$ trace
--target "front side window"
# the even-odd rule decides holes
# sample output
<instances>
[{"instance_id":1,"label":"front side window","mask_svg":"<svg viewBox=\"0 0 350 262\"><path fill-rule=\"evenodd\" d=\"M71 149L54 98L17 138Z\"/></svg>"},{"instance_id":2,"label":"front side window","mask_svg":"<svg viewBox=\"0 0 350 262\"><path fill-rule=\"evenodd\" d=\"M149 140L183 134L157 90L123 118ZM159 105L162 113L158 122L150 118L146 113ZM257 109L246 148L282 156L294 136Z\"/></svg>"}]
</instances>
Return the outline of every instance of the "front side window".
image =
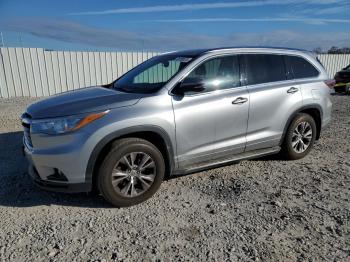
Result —
<instances>
[{"instance_id":1,"label":"front side window","mask_svg":"<svg viewBox=\"0 0 350 262\"><path fill-rule=\"evenodd\" d=\"M298 56L285 56L287 68L288 68L290 72L292 72L294 79L308 78L312 77L316 77L319 75L319 71L309 62L303 58Z\"/></svg>"},{"instance_id":2,"label":"front side window","mask_svg":"<svg viewBox=\"0 0 350 262\"><path fill-rule=\"evenodd\" d=\"M146 61L128 72L116 81L113 83L113 88L120 91L136 93L150 93L154 92L158 90L166 84L171 79L192 61L193 57L186 57L174 55L163 55L154 57Z\"/></svg>"},{"instance_id":3,"label":"front side window","mask_svg":"<svg viewBox=\"0 0 350 262\"><path fill-rule=\"evenodd\" d=\"M234 55L235 56L227 56L214 58L206 61L201 64L194 69L183 81L186 82L194 82L199 81L203 83L204 87L203 92L208 92L217 90L226 89L232 88L240 86L240 76L239 63L238 56Z\"/></svg>"},{"instance_id":4,"label":"front side window","mask_svg":"<svg viewBox=\"0 0 350 262\"><path fill-rule=\"evenodd\" d=\"M282 55L262 54L246 54L242 56L246 66L247 81L247 85L251 85L281 81L286 80L286 76L285 67Z\"/></svg>"}]
</instances>

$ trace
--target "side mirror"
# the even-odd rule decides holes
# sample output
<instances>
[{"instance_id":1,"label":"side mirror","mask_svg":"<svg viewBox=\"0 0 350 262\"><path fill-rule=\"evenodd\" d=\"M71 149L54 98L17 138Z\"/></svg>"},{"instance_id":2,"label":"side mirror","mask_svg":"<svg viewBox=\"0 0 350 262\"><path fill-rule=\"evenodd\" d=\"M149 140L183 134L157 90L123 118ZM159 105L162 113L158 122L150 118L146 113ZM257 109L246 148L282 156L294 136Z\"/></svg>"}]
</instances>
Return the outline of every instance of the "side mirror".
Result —
<instances>
[{"instance_id":1,"label":"side mirror","mask_svg":"<svg viewBox=\"0 0 350 262\"><path fill-rule=\"evenodd\" d=\"M187 92L200 92L204 90L205 90L205 85L202 79L198 78L187 78L176 86L173 93L179 95L183 95Z\"/></svg>"}]
</instances>

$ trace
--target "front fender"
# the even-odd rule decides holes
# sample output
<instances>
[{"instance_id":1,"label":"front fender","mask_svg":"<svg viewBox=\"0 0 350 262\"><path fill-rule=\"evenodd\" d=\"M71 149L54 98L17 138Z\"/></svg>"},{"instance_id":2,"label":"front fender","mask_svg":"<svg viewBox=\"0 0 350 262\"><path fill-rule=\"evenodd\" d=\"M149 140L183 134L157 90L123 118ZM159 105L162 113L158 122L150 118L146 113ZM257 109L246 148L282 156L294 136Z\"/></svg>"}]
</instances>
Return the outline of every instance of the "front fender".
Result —
<instances>
[{"instance_id":1,"label":"front fender","mask_svg":"<svg viewBox=\"0 0 350 262\"><path fill-rule=\"evenodd\" d=\"M174 156L175 155L173 145L169 136L166 131L162 128L158 126L152 125L137 125L139 126L134 126L121 129L108 134L99 141L94 148L90 156L86 170L86 177L85 179L86 183L92 184L93 176L95 165L100 154L105 147L107 145L111 142L118 138L134 133L143 132L152 132L157 134L161 136L166 144L167 152L171 170L173 170L175 165Z\"/></svg>"}]
</instances>

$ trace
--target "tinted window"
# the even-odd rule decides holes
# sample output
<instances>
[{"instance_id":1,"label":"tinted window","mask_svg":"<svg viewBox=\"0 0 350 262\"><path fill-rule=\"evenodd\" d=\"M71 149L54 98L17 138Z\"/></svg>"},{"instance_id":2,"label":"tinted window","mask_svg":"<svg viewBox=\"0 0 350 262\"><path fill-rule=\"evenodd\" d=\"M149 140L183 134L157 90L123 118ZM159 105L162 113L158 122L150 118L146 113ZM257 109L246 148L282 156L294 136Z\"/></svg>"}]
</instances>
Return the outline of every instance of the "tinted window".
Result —
<instances>
[{"instance_id":1,"label":"tinted window","mask_svg":"<svg viewBox=\"0 0 350 262\"><path fill-rule=\"evenodd\" d=\"M305 78L314 77L318 76L319 74L318 70L311 64L308 61L301 57L295 56L286 56L286 63L289 70L287 71L292 72L295 79Z\"/></svg>"},{"instance_id":2,"label":"tinted window","mask_svg":"<svg viewBox=\"0 0 350 262\"><path fill-rule=\"evenodd\" d=\"M280 81L286 80L285 66L282 55L258 54L246 54L248 55L243 55L246 66L247 84L250 85Z\"/></svg>"},{"instance_id":3,"label":"tinted window","mask_svg":"<svg viewBox=\"0 0 350 262\"><path fill-rule=\"evenodd\" d=\"M190 73L183 81L189 82L196 80L200 79L204 84L205 89L204 92L214 91L215 90L226 89L240 86L240 77L238 56L227 56L223 57L220 57L208 60L201 64Z\"/></svg>"}]
</instances>

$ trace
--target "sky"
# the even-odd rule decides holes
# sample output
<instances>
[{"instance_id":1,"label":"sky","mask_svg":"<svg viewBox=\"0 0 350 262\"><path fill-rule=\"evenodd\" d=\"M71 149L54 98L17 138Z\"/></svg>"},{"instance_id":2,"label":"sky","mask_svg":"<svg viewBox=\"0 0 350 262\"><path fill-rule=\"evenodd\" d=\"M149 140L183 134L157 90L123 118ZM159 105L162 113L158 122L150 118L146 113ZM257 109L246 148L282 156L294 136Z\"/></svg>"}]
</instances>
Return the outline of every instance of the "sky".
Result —
<instances>
[{"instance_id":1,"label":"sky","mask_svg":"<svg viewBox=\"0 0 350 262\"><path fill-rule=\"evenodd\" d=\"M185 49L227 46L272 46L298 48L312 50L319 47L327 51L331 46L350 47L350 0L232 0L211 1L207 0L136 0L132 1L120 0L68 0L53 1L45 0L0 0L0 32L2 32L4 46L29 47L37 47L54 50L88 50L167 51Z\"/></svg>"}]
</instances>

